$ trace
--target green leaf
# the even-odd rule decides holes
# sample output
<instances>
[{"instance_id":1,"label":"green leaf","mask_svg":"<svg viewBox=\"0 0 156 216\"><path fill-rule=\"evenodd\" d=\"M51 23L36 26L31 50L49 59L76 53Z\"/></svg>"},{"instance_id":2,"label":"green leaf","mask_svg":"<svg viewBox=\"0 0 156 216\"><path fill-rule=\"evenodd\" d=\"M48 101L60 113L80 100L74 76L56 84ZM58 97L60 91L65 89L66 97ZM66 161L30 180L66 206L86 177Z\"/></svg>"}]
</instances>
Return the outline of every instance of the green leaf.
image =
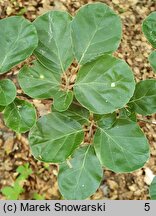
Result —
<instances>
[{"instance_id":1,"label":"green leaf","mask_svg":"<svg viewBox=\"0 0 156 216\"><path fill-rule=\"evenodd\" d=\"M143 22L142 29L144 34L149 42L155 49L156 47L156 12L152 12Z\"/></svg>"},{"instance_id":2,"label":"green leaf","mask_svg":"<svg viewBox=\"0 0 156 216\"><path fill-rule=\"evenodd\" d=\"M25 94L26 94L33 98L43 99L54 98L54 106L57 110L61 112L67 109L70 105L73 99L73 92L71 91L62 91L61 88L61 74L59 74L44 67L40 62L36 61L35 61L31 67L29 67L25 65L20 71L18 78L19 83Z\"/></svg>"},{"instance_id":3,"label":"green leaf","mask_svg":"<svg viewBox=\"0 0 156 216\"><path fill-rule=\"evenodd\" d=\"M65 161L72 153L74 150L82 142L84 134L82 128L80 124L74 120L60 113L55 112L44 116L39 119L37 123L30 132L29 136L30 146L33 154L36 159L46 162L51 162L56 163Z\"/></svg>"},{"instance_id":4,"label":"green leaf","mask_svg":"<svg viewBox=\"0 0 156 216\"><path fill-rule=\"evenodd\" d=\"M116 121L111 128L106 129L104 126L105 124L105 120L103 117L98 123L97 131L96 131L94 139L94 145L96 153L101 163L101 164L114 171L115 172L129 172L133 171L142 167L148 159L149 157L149 146L147 140L139 127L135 122L125 119L117 119Z\"/></svg>"},{"instance_id":5,"label":"green leaf","mask_svg":"<svg viewBox=\"0 0 156 216\"><path fill-rule=\"evenodd\" d=\"M37 33L35 27L27 20L22 17L18 16L13 16L0 20L0 39L1 37L0 44L0 74L2 74L6 72L11 69L11 68L24 60L30 56L35 48L37 47L38 41Z\"/></svg>"},{"instance_id":6,"label":"green leaf","mask_svg":"<svg viewBox=\"0 0 156 216\"><path fill-rule=\"evenodd\" d=\"M28 178L31 173L32 175L32 170L33 169L29 168L29 163L27 163L25 164L20 166L15 170L21 175L16 179L19 181L24 180Z\"/></svg>"},{"instance_id":7,"label":"green leaf","mask_svg":"<svg viewBox=\"0 0 156 216\"><path fill-rule=\"evenodd\" d=\"M71 103L72 103L73 97L73 92L71 91L65 91L59 90L54 96L54 104L53 104L55 109L61 112L62 112L68 109Z\"/></svg>"},{"instance_id":8,"label":"green leaf","mask_svg":"<svg viewBox=\"0 0 156 216\"><path fill-rule=\"evenodd\" d=\"M64 111L63 114L75 120L81 124L82 125L87 124L89 121L89 115L90 115L88 110L83 107L77 102L74 101L70 106L68 109L69 110Z\"/></svg>"},{"instance_id":9,"label":"green leaf","mask_svg":"<svg viewBox=\"0 0 156 216\"><path fill-rule=\"evenodd\" d=\"M123 118L137 122L137 120L136 113L132 110L128 108L123 108L119 110L119 118Z\"/></svg>"},{"instance_id":10,"label":"green leaf","mask_svg":"<svg viewBox=\"0 0 156 216\"><path fill-rule=\"evenodd\" d=\"M3 79L5 80L0 80L0 106L6 106L13 102L14 98L15 100L16 94L16 88L14 84L11 80L7 79Z\"/></svg>"},{"instance_id":11,"label":"green leaf","mask_svg":"<svg viewBox=\"0 0 156 216\"><path fill-rule=\"evenodd\" d=\"M149 189L151 199L154 200L156 200L156 176L154 177Z\"/></svg>"},{"instance_id":12,"label":"green leaf","mask_svg":"<svg viewBox=\"0 0 156 216\"><path fill-rule=\"evenodd\" d=\"M72 45L70 33L70 27L72 18L67 12L55 11L50 11L39 17L33 22L37 30L39 39L39 43L34 53L36 55L40 62L48 68L54 71L59 73L61 72L65 72L72 62L73 60Z\"/></svg>"},{"instance_id":13,"label":"green leaf","mask_svg":"<svg viewBox=\"0 0 156 216\"><path fill-rule=\"evenodd\" d=\"M19 199L19 195L23 192L24 192L23 185L23 183L28 177L32 172L32 171L29 167L29 163L27 163L23 165L18 167L16 170L20 175L19 175L15 181L13 186L11 187L5 187L1 190L3 194L8 198L6 199L15 200Z\"/></svg>"},{"instance_id":14,"label":"green leaf","mask_svg":"<svg viewBox=\"0 0 156 216\"><path fill-rule=\"evenodd\" d=\"M154 51L150 54L149 59L149 61L151 65L151 66L155 73L156 73L156 51Z\"/></svg>"},{"instance_id":15,"label":"green leaf","mask_svg":"<svg viewBox=\"0 0 156 216\"><path fill-rule=\"evenodd\" d=\"M4 106L0 106L0 112L1 112L6 108Z\"/></svg>"},{"instance_id":16,"label":"green leaf","mask_svg":"<svg viewBox=\"0 0 156 216\"><path fill-rule=\"evenodd\" d=\"M156 80L150 79L152 80L148 80L140 81L140 82L136 84L136 88L133 96L131 100L128 105L129 105L131 109L132 109L136 112L143 115L149 115L153 113L156 113Z\"/></svg>"},{"instance_id":17,"label":"green leaf","mask_svg":"<svg viewBox=\"0 0 156 216\"><path fill-rule=\"evenodd\" d=\"M18 80L21 87L26 94L33 98L37 98L41 99L46 98L44 99L51 98L52 98L54 94L56 94L59 89L60 85L60 81L61 77L60 75L50 70L49 70L43 66L37 61L34 61L32 67L25 66L21 69L19 74L18 76Z\"/></svg>"},{"instance_id":18,"label":"green leaf","mask_svg":"<svg viewBox=\"0 0 156 216\"><path fill-rule=\"evenodd\" d=\"M5 195L8 200L18 200L19 196L23 191L24 193L24 190L21 186L16 184L16 186L12 187L7 186L2 189L1 191L3 194L4 195Z\"/></svg>"},{"instance_id":19,"label":"green leaf","mask_svg":"<svg viewBox=\"0 0 156 216\"><path fill-rule=\"evenodd\" d=\"M72 29L71 33L72 33L73 48L75 56L79 63L82 65L96 58L97 57L107 53L112 53L118 48L121 38L121 34L122 30L121 21L118 15L110 8L106 4L100 3L93 4L88 4L80 8L72 22Z\"/></svg>"},{"instance_id":20,"label":"green leaf","mask_svg":"<svg viewBox=\"0 0 156 216\"><path fill-rule=\"evenodd\" d=\"M27 131L35 124L36 120L36 113L35 109L32 104L28 103L27 101L21 100L17 98L16 98L13 103L10 104L5 108L4 113L4 121L7 127L11 128L13 130L18 133L23 133Z\"/></svg>"},{"instance_id":21,"label":"green leaf","mask_svg":"<svg viewBox=\"0 0 156 216\"><path fill-rule=\"evenodd\" d=\"M103 126L104 128L108 128L112 127L115 122L116 122L116 118L117 118L115 111L114 113L101 115L94 114L94 119L96 122L102 120L100 119L104 119Z\"/></svg>"},{"instance_id":22,"label":"green leaf","mask_svg":"<svg viewBox=\"0 0 156 216\"><path fill-rule=\"evenodd\" d=\"M59 188L61 193L66 199L71 200L80 200L85 199L94 193L98 188L100 184L103 174L102 168L95 154L94 148L91 146L86 146L78 149L74 152L70 161L71 167L69 167L67 163L64 163L60 165L58 180Z\"/></svg>"},{"instance_id":23,"label":"green leaf","mask_svg":"<svg viewBox=\"0 0 156 216\"><path fill-rule=\"evenodd\" d=\"M135 85L133 74L131 70L127 64L123 61L114 57L107 55L101 57L90 63L88 63L82 66L78 74L76 82L74 87L74 91L76 99L85 107L94 113L100 114L104 114L113 112L117 109L122 108L129 101L132 96L134 91Z\"/></svg>"}]
</instances>

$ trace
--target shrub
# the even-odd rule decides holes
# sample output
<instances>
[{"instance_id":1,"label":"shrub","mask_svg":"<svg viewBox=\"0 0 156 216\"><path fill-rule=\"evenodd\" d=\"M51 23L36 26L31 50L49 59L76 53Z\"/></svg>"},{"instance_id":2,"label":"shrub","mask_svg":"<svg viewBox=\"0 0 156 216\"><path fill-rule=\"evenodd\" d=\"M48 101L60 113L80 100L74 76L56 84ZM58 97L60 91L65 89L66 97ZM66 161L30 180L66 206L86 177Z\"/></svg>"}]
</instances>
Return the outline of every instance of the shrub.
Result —
<instances>
[{"instance_id":1,"label":"shrub","mask_svg":"<svg viewBox=\"0 0 156 216\"><path fill-rule=\"evenodd\" d=\"M60 192L67 199L85 199L96 191L99 186L103 176L103 166L115 172L131 172L142 167L149 158L149 148L148 141L137 123L137 113L144 115L149 115L156 112L156 83L154 79L141 81L135 85L133 72L125 61L114 57L112 54L117 50L122 36L122 27L120 17L106 5L102 3L96 3L92 4L88 4L79 9L74 19L67 12L57 11L50 11L39 17L31 24L22 17L11 17L0 21L0 32L2 40L1 45L4 49L0 49L0 73L2 74L8 71L12 67L21 62L33 53L37 59L29 66L25 64L18 74L18 79L20 86L25 94L32 98L43 99L53 99L52 112L40 118L36 121L36 113L33 105L29 103L25 100L21 100L19 96L15 99L16 92L14 84L9 80L1 80L0 87L0 104L3 111L5 124L17 133L22 133L30 130L29 137L30 146L32 153L36 159L46 162L59 164L59 171L58 180ZM3 26L7 26L5 33Z\"/></svg>"}]
</instances>

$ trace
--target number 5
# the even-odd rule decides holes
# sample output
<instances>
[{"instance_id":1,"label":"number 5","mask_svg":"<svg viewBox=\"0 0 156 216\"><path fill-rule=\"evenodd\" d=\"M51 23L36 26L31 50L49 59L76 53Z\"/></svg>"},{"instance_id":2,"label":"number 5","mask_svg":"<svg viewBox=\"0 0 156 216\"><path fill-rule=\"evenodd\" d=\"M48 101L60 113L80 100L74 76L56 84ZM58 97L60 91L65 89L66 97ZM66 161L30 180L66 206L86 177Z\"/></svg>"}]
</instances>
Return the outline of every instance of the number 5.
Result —
<instances>
[{"instance_id":1,"label":"number 5","mask_svg":"<svg viewBox=\"0 0 156 216\"><path fill-rule=\"evenodd\" d=\"M145 211L149 211L150 209L150 203L145 203L144 208Z\"/></svg>"}]
</instances>

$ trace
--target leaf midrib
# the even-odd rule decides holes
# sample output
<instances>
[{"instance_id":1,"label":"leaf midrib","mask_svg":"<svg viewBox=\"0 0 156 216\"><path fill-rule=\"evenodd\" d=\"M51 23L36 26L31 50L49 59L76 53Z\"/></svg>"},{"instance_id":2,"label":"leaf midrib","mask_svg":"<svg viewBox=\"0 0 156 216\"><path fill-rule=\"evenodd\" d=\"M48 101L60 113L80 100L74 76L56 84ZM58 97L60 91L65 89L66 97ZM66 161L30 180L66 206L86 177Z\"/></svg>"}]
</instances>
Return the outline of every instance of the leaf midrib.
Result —
<instances>
[{"instance_id":1,"label":"leaf midrib","mask_svg":"<svg viewBox=\"0 0 156 216\"><path fill-rule=\"evenodd\" d=\"M100 30L97 28L100 24L102 21L103 17L104 17L107 10L107 6L105 9L105 12L104 12L102 17L101 18L99 22L96 26L95 32L93 34L89 42L88 43L88 44L81 57L79 61L79 65L81 65L81 63L85 55L85 53L86 53L88 49L91 44L91 43L97 32L98 31Z\"/></svg>"},{"instance_id":2,"label":"leaf midrib","mask_svg":"<svg viewBox=\"0 0 156 216\"><path fill-rule=\"evenodd\" d=\"M83 160L82 165L79 169L80 171L79 175L77 179L77 182L74 188L74 200L76 196L75 195L77 191L77 188L79 188L78 183L79 185L79 181L83 171L85 168L85 163L89 149L90 149L91 145L89 145L84 155L84 159Z\"/></svg>"},{"instance_id":3,"label":"leaf midrib","mask_svg":"<svg viewBox=\"0 0 156 216\"><path fill-rule=\"evenodd\" d=\"M8 47L9 52L8 50L6 55L5 55L3 60L1 64L0 71L2 69L6 60L9 56L12 51L11 47L14 45L15 45L19 38L21 31L21 30L23 26L24 21L24 19L21 23L18 34L16 40L11 44L12 45Z\"/></svg>"},{"instance_id":4,"label":"leaf midrib","mask_svg":"<svg viewBox=\"0 0 156 216\"><path fill-rule=\"evenodd\" d=\"M35 142L36 143L32 145L35 146L39 144L44 144L50 141L53 142L58 140L61 139L65 138L75 133L76 134L81 133L79 132L83 132L82 128L81 130L76 130L71 133L65 134L61 136L56 137L58 138L53 138L53 139L49 137L50 138L46 138L45 136L45 140L40 142L36 142L38 143ZM37 137L41 138L40 136ZM38 136L34 136L36 137Z\"/></svg>"}]
</instances>

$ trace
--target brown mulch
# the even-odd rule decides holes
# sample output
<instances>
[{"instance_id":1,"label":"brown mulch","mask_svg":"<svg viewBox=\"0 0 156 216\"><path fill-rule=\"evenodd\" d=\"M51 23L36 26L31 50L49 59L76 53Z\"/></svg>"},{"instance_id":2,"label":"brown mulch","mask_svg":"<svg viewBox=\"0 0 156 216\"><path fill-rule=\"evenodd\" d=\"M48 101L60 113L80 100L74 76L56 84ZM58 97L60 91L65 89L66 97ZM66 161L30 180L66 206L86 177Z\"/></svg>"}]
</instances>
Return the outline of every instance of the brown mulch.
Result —
<instances>
[{"instance_id":1,"label":"brown mulch","mask_svg":"<svg viewBox=\"0 0 156 216\"><path fill-rule=\"evenodd\" d=\"M32 199L34 192L38 193L45 196L45 199L62 199L62 198L58 190L57 177L58 171L57 166L45 164L34 159L31 155L27 139L27 134L18 136L13 132L5 127L1 115L0 116L0 189L7 185L12 185L16 177L16 168L24 163L29 162L30 166L33 171L29 178L24 185L25 192L20 197L20 199ZM123 36L121 44L115 55L125 60L131 67L135 75L136 81L143 79L156 77L149 64L147 58L152 49L151 45L146 40L141 30L141 25L145 17L151 12L156 10L156 0L104 0L100 2L106 3L120 15L123 23ZM104 170L104 177L101 186L91 199L127 199L131 200L138 199L144 200L149 199L148 190L150 179L147 172L148 168L156 175L156 125L142 122L140 124L150 143L151 155L150 159L143 168L132 173L120 174L116 174L108 170ZM58 9L61 10L66 10L74 15L75 11L82 5L93 1L59 0L61 1L45 0L0 0L0 18L4 18L13 15L22 14L30 20L34 20L36 16L40 15L48 10ZM34 102L38 112L42 115L46 113L49 107L49 103L42 103L36 100ZM155 115L144 118L151 121L156 121L156 115ZM18 72L19 68L18 67L9 75L14 76ZM5 198L0 192L0 199L5 199Z\"/></svg>"}]
</instances>

